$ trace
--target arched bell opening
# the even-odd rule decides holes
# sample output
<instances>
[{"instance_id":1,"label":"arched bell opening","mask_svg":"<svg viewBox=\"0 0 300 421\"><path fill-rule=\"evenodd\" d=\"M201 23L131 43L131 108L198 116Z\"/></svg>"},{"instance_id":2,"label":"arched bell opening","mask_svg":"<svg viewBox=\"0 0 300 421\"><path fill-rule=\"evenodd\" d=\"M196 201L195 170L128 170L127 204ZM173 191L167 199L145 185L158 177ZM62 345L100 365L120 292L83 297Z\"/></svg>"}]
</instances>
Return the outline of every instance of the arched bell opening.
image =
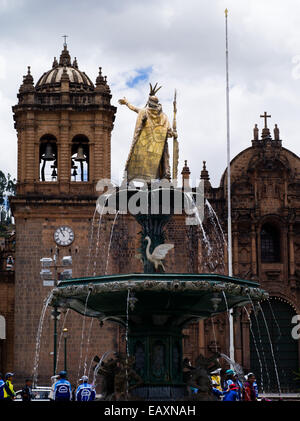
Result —
<instances>
[{"instance_id":1,"label":"arched bell opening","mask_svg":"<svg viewBox=\"0 0 300 421\"><path fill-rule=\"evenodd\" d=\"M40 181L57 181L58 177L57 170L57 141L56 137L50 134L45 134L47 135L42 136L40 140L39 160L40 164L40 168L39 177Z\"/></svg>"},{"instance_id":2,"label":"arched bell opening","mask_svg":"<svg viewBox=\"0 0 300 421\"><path fill-rule=\"evenodd\" d=\"M85 182L89 181L89 140L86 136L82 135L78 135L73 138L72 142L71 151L71 181Z\"/></svg>"}]
</instances>

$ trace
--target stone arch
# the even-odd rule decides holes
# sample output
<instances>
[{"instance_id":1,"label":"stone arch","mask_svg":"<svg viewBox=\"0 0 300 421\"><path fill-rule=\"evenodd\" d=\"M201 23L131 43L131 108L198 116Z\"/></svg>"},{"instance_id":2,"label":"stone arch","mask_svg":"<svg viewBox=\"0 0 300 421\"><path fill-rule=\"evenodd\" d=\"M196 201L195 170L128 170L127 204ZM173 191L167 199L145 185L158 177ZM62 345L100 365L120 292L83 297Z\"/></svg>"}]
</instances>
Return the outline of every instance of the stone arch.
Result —
<instances>
[{"instance_id":1,"label":"stone arch","mask_svg":"<svg viewBox=\"0 0 300 421\"><path fill-rule=\"evenodd\" d=\"M82 134L77 134L72 138L71 147L71 181L79 181L84 182L89 181L90 177L90 143L89 139L86 135Z\"/></svg>"},{"instance_id":2,"label":"stone arch","mask_svg":"<svg viewBox=\"0 0 300 421\"><path fill-rule=\"evenodd\" d=\"M257 314L251 313L252 334L250 340L250 369L254 372L257 377L260 388L267 392L278 392L278 377L279 380L281 392L292 392L297 389L297 385L294 380L295 376L294 372L298 371L299 354L298 347L298 341L294 339L291 334L293 326L292 321L293 316L297 314L296 306L290 303L287 299L277 296L273 296L261 303L261 308Z\"/></svg>"},{"instance_id":3,"label":"stone arch","mask_svg":"<svg viewBox=\"0 0 300 421\"><path fill-rule=\"evenodd\" d=\"M254 154L249 161L247 171L251 172L257 169L259 170L264 169L273 169L276 171L283 171L290 172L291 168L290 163L287 157L282 154L274 156L275 155L273 155L269 157L262 157L256 154Z\"/></svg>"},{"instance_id":4,"label":"stone arch","mask_svg":"<svg viewBox=\"0 0 300 421\"><path fill-rule=\"evenodd\" d=\"M57 138L52 134L48 133L40 136L39 147L39 164L40 162L39 179L41 181L57 181L58 176L57 175L58 150L57 147Z\"/></svg>"}]
</instances>

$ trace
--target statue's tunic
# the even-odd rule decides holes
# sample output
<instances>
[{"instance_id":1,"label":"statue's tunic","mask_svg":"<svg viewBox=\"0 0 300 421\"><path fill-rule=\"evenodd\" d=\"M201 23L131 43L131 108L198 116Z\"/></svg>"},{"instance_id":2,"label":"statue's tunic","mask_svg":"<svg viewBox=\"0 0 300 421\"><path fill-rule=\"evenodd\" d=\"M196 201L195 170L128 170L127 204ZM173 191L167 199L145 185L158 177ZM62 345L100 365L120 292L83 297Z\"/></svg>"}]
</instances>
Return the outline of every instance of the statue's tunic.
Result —
<instances>
[{"instance_id":1,"label":"statue's tunic","mask_svg":"<svg viewBox=\"0 0 300 421\"><path fill-rule=\"evenodd\" d=\"M128 103L127 106L134 111L138 113L132 146L128 157L125 169L127 172L127 180L137 179L141 179L149 181L153 179L157 179L170 178L169 156L168 149L167 137L172 136L172 131L167 116L159 109L152 109L148 107L140 109Z\"/></svg>"}]
</instances>

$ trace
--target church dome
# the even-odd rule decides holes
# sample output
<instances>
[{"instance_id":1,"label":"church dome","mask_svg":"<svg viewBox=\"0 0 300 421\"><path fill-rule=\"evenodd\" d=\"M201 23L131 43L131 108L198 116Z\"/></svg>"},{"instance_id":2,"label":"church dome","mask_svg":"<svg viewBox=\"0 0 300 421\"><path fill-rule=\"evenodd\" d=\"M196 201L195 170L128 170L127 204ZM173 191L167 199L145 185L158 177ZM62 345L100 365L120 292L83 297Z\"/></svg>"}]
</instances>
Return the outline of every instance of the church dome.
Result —
<instances>
[{"instance_id":1,"label":"church dome","mask_svg":"<svg viewBox=\"0 0 300 421\"><path fill-rule=\"evenodd\" d=\"M81 90L88 91L94 91L94 86L92 82L88 76L84 72L79 70L76 58L75 57L72 64L71 59L66 43L59 59L59 62L54 58L52 69L44 73L40 78L37 83L35 87L37 91L51 90L58 91L61 84L62 79L69 81L70 90L81 91Z\"/></svg>"}]
</instances>

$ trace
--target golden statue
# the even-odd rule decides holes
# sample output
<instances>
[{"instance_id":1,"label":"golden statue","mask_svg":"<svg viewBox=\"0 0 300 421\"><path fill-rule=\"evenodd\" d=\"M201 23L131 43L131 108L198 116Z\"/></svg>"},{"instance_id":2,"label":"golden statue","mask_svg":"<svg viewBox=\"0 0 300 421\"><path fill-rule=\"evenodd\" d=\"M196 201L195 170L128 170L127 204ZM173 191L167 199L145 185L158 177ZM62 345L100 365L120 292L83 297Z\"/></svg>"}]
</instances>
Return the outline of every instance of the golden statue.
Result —
<instances>
[{"instance_id":1,"label":"golden statue","mask_svg":"<svg viewBox=\"0 0 300 421\"><path fill-rule=\"evenodd\" d=\"M150 92L148 102L144 108L139 108L132 105L124 98L117 101L122 105L127 105L128 108L138 113L133 140L125 168L128 181L135 179L142 179L148 182L155 179L166 179L170 180L171 176L170 171L168 145L167 138L170 137L177 139L177 133L171 127L167 116L163 113L161 104L155 95L160 88L157 88L157 83L153 88L150 83Z\"/></svg>"}]
</instances>

